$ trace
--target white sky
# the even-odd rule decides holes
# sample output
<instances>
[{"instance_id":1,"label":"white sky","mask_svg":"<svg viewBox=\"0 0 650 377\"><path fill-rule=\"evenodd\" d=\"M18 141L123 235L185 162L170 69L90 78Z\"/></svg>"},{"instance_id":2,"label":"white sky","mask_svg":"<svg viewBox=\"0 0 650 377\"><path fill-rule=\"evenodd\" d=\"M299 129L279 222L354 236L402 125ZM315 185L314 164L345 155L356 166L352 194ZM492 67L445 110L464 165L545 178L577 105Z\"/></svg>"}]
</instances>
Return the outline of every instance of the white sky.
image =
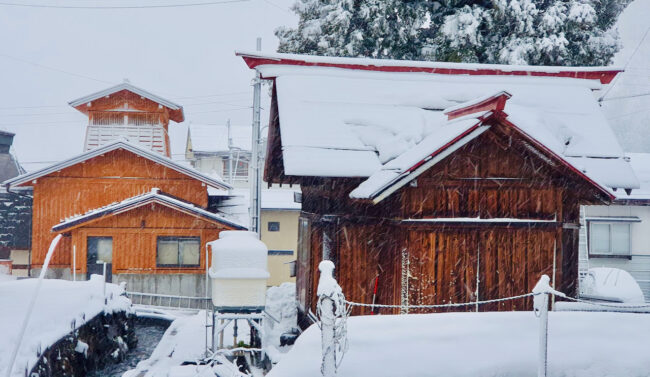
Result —
<instances>
[{"instance_id":1,"label":"white sky","mask_svg":"<svg viewBox=\"0 0 650 377\"><path fill-rule=\"evenodd\" d=\"M245 2L198 7L130 10L101 10L47 9L0 6L0 123L0 128L16 133L14 149L21 163L28 171L82 152L86 117L67 105L67 102L128 79L134 84L184 106L187 122L223 124L230 118L235 126L250 126L252 91L250 84L252 73L234 53L236 49L254 50L257 36L263 37L263 51L275 51L277 42L272 30L281 25L294 26L298 18L288 9L295 0L250 0ZM650 152L650 96L633 99L607 101L604 107L627 150ZM635 0L623 14L619 29L623 37L624 50L617 58L617 65L624 65L650 24L650 0ZM650 91L650 35L641 46L628 66L628 70L611 91L608 98ZM33 0L31 3L101 5L121 5L201 2L193 0L65 0L55 1ZM182 160L187 126L172 123L169 128L174 157ZM263 90L263 125L268 117L268 90ZM24 61L35 62L42 65L93 78L97 81L44 68Z\"/></svg>"},{"instance_id":2,"label":"white sky","mask_svg":"<svg viewBox=\"0 0 650 377\"><path fill-rule=\"evenodd\" d=\"M69 106L67 102L128 79L134 84L184 106L187 122L224 124L229 117L236 126L249 126L251 118L252 90L250 84L253 74L239 57L234 56L235 49L255 50L256 37L262 37L262 51L275 51L278 42L272 31L280 25L294 25L298 19L289 9L294 0L250 0L245 2L197 7L130 10L102 10L46 9L0 6L0 110L0 128L15 133L14 150L23 166L29 171L45 165L38 161L56 161L82 152L87 118ZM61 0L48 4L117 5L204 2L191 0L113 0L109 1ZM174 158L182 158L187 126L171 122L170 129ZM7 56L22 59L107 82L100 82L39 67ZM43 0L19 0L24 3L47 3ZM9 107L52 106L44 108L10 108ZM263 117L269 117L265 103ZM220 96L185 98L215 94ZM263 90L266 98L269 90Z\"/></svg>"}]
</instances>

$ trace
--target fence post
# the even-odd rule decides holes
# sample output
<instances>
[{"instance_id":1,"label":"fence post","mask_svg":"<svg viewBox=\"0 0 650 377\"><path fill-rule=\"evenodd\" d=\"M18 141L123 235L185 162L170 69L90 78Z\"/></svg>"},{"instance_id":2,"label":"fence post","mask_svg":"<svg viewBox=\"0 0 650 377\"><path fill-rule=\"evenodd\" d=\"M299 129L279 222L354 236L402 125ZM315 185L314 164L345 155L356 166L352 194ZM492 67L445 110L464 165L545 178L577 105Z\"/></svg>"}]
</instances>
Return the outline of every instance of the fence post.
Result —
<instances>
[{"instance_id":1,"label":"fence post","mask_svg":"<svg viewBox=\"0 0 650 377\"><path fill-rule=\"evenodd\" d=\"M539 342L538 365L537 377L547 377L548 361L548 314L549 296L552 294L557 294L561 296L565 296L563 294L554 290L549 284L550 278L546 275L542 275L540 279L535 286L532 292L536 294L533 298L533 309L535 314L539 319Z\"/></svg>"},{"instance_id":2,"label":"fence post","mask_svg":"<svg viewBox=\"0 0 650 377\"><path fill-rule=\"evenodd\" d=\"M341 359L347 347L345 317L347 314L345 307L345 300L341 288L333 277L334 264L331 261L325 260L319 263L320 278L317 291L318 299L318 306L317 310L320 321L322 346L322 359L321 372L324 377L335 377L337 374L337 364ZM337 318L342 318L342 320L337 321Z\"/></svg>"}]
</instances>

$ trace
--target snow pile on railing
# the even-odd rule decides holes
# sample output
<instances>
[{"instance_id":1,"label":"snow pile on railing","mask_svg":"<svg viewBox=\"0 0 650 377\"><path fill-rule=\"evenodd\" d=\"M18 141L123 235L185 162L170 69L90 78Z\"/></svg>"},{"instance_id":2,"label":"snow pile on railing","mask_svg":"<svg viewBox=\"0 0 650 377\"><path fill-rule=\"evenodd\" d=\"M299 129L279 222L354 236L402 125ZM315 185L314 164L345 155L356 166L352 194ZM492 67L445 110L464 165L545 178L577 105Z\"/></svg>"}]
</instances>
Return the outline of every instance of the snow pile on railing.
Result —
<instances>
[{"instance_id":1,"label":"snow pile on railing","mask_svg":"<svg viewBox=\"0 0 650 377\"><path fill-rule=\"evenodd\" d=\"M26 369L30 370L38 360L40 354L53 344L100 313L112 313L131 310L130 300L123 296L123 288L114 284L106 284L106 294L104 298L104 282L100 276L94 274L92 280L77 282L49 279L44 280L30 321L17 356L13 371L13 376L23 376ZM10 357L17 343L21 324L31 297L37 285L37 279L26 279L22 280L0 282L0 376L6 375Z\"/></svg>"}]
</instances>

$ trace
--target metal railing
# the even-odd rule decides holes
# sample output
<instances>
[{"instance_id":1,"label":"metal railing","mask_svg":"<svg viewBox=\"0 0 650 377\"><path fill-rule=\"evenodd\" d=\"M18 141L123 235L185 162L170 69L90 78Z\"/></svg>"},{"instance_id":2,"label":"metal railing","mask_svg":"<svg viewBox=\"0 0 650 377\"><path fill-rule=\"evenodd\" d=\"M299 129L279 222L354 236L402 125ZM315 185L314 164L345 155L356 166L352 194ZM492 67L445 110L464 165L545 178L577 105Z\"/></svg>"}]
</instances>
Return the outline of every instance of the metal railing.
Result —
<instances>
[{"instance_id":1,"label":"metal railing","mask_svg":"<svg viewBox=\"0 0 650 377\"><path fill-rule=\"evenodd\" d=\"M158 294L139 292L125 292L134 305L140 305L165 308L188 309L211 309L211 297L205 297Z\"/></svg>"}]
</instances>

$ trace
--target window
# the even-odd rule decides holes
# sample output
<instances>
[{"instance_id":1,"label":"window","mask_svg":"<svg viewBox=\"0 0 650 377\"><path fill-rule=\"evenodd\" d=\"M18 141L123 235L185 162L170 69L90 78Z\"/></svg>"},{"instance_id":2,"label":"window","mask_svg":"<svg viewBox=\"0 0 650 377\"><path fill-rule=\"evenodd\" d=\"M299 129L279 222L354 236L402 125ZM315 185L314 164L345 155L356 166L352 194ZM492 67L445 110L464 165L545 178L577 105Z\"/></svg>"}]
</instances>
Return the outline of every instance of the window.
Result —
<instances>
[{"instance_id":1,"label":"window","mask_svg":"<svg viewBox=\"0 0 650 377\"><path fill-rule=\"evenodd\" d=\"M244 180L248 179L248 172L249 166L248 157L243 155L237 155L233 156L232 163L232 176L233 180ZM228 157L223 157L223 177L226 179L230 179L231 162Z\"/></svg>"},{"instance_id":2,"label":"window","mask_svg":"<svg viewBox=\"0 0 650 377\"><path fill-rule=\"evenodd\" d=\"M157 267L198 267L200 263L200 237L157 237Z\"/></svg>"},{"instance_id":3,"label":"window","mask_svg":"<svg viewBox=\"0 0 650 377\"><path fill-rule=\"evenodd\" d=\"M103 263L112 264L112 237L87 237L87 264L92 264Z\"/></svg>"},{"instance_id":4,"label":"window","mask_svg":"<svg viewBox=\"0 0 650 377\"><path fill-rule=\"evenodd\" d=\"M275 232L280 231L280 223L278 222L268 222L267 227L268 231L271 232Z\"/></svg>"},{"instance_id":5,"label":"window","mask_svg":"<svg viewBox=\"0 0 650 377\"><path fill-rule=\"evenodd\" d=\"M590 234L589 241L589 251L590 255L603 256L624 256L628 257L630 254L630 223L622 223L589 222L589 229Z\"/></svg>"}]
</instances>

